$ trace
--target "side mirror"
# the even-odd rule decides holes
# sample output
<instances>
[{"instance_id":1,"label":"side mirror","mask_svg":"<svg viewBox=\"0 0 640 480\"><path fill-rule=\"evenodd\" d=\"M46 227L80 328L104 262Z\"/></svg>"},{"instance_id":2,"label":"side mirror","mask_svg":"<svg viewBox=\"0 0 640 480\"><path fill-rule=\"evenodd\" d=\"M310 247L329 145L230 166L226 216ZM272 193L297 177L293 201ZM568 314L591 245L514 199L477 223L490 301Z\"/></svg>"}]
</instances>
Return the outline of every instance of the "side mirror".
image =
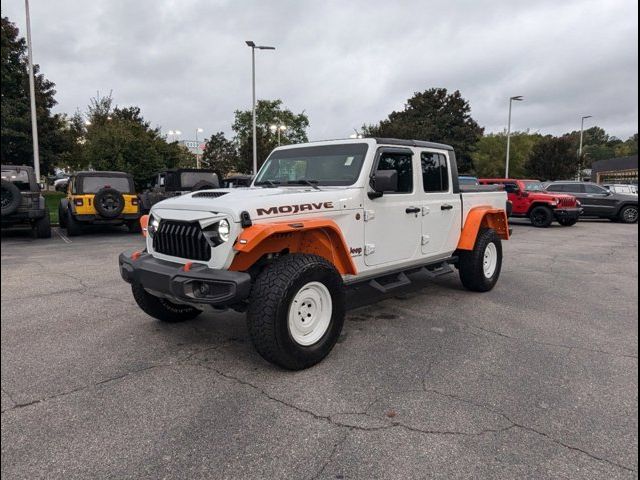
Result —
<instances>
[{"instance_id":1,"label":"side mirror","mask_svg":"<svg viewBox=\"0 0 640 480\"><path fill-rule=\"evenodd\" d=\"M369 193L370 198L379 198L386 192L398 192L398 175L396 170L377 170L371 180L371 185L374 191Z\"/></svg>"}]
</instances>

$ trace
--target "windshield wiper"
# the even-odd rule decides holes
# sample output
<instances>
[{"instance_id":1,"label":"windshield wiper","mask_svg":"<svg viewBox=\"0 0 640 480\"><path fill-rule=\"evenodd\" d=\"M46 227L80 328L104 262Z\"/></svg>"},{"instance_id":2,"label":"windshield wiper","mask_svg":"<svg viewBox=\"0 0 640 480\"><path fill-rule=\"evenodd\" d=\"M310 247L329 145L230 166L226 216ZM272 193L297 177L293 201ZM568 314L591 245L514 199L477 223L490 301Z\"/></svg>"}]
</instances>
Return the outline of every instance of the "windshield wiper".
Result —
<instances>
[{"instance_id":1,"label":"windshield wiper","mask_svg":"<svg viewBox=\"0 0 640 480\"><path fill-rule=\"evenodd\" d=\"M299 179L288 183L292 183L305 184L317 190L321 190L318 186L319 181L315 180Z\"/></svg>"},{"instance_id":2,"label":"windshield wiper","mask_svg":"<svg viewBox=\"0 0 640 480\"><path fill-rule=\"evenodd\" d=\"M263 180L259 182L256 182L256 185L262 186L264 188L275 188L282 183L279 181L265 180Z\"/></svg>"}]
</instances>

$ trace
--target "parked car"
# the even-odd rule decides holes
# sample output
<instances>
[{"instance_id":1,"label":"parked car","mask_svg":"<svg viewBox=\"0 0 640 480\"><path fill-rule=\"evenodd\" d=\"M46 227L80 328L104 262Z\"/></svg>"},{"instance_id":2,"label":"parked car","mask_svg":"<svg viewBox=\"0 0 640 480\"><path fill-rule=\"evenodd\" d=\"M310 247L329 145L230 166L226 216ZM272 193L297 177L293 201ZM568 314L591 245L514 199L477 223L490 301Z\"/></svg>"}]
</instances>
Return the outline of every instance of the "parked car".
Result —
<instances>
[{"instance_id":1,"label":"parked car","mask_svg":"<svg viewBox=\"0 0 640 480\"><path fill-rule=\"evenodd\" d=\"M253 175L233 175L223 179L223 183L222 184L224 188L228 188L249 187L251 184L253 179Z\"/></svg>"},{"instance_id":2,"label":"parked car","mask_svg":"<svg viewBox=\"0 0 640 480\"><path fill-rule=\"evenodd\" d=\"M272 151L250 189L233 189L190 193L155 204L148 218L146 250L122 253L119 258L120 274L131 286L134 299L143 311L161 321L174 322L192 319L209 307L227 307L247 312L248 332L257 350L265 359L291 371L306 368L320 362L333 348L340 335L345 317L344 286L364 282L384 293L411 283L406 273L420 271L436 276L454 271L450 264L457 265L463 286L472 291L487 292L498 282L502 263L502 242L510 236L505 207L507 196L503 191L487 189L460 193L454 150L448 146L429 142L370 138L282 146Z\"/></svg>"},{"instance_id":3,"label":"parked car","mask_svg":"<svg viewBox=\"0 0 640 480\"><path fill-rule=\"evenodd\" d=\"M464 185L480 185L478 178L473 176L459 176L459 182L461 186Z\"/></svg>"},{"instance_id":4,"label":"parked car","mask_svg":"<svg viewBox=\"0 0 640 480\"><path fill-rule=\"evenodd\" d=\"M638 199L637 195L615 193L608 190L595 183L571 181L558 181L544 184L546 191L554 194L567 193L576 196L581 203L583 208L583 216L588 217L605 218L626 223L633 224L638 222Z\"/></svg>"},{"instance_id":5,"label":"parked car","mask_svg":"<svg viewBox=\"0 0 640 480\"><path fill-rule=\"evenodd\" d=\"M623 194L634 195L638 195L638 191L636 185L624 184L604 184L603 187L608 190L614 193Z\"/></svg>"},{"instance_id":6,"label":"parked car","mask_svg":"<svg viewBox=\"0 0 640 480\"><path fill-rule=\"evenodd\" d=\"M70 178L66 197L60 200L58 209L60 226L65 227L69 236L80 235L86 225L126 225L131 232L139 232L141 228L139 221L141 215L139 201L135 189L133 177L129 174L122 172L96 171L77 172Z\"/></svg>"},{"instance_id":7,"label":"parked car","mask_svg":"<svg viewBox=\"0 0 640 480\"><path fill-rule=\"evenodd\" d=\"M544 186L539 180L497 179L484 179L478 180L483 185L499 185L503 186L508 195L509 200L512 204L511 217L528 218L535 227L545 228L550 226L555 219L561 226L574 226L580 218L581 206L574 196L566 194L551 194L544 191Z\"/></svg>"},{"instance_id":8,"label":"parked car","mask_svg":"<svg viewBox=\"0 0 640 480\"><path fill-rule=\"evenodd\" d=\"M64 176L54 180L53 183L54 190L60 192L65 192L67 189L68 184L70 176Z\"/></svg>"},{"instance_id":9,"label":"parked car","mask_svg":"<svg viewBox=\"0 0 640 480\"><path fill-rule=\"evenodd\" d=\"M146 190L140 195L141 205L143 213L148 213L152 206L160 201L194 191L219 188L219 180L217 175L213 170L201 169L179 168L181 169L168 169L157 173L150 184L150 188Z\"/></svg>"},{"instance_id":10,"label":"parked car","mask_svg":"<svg viewBox=\"0 0 640 480\"><path fill-rule=\"evenodd\" d=\"M3 229L16 226L29 226L35 238L47 238L51 237L50 215L41 191L41 187L37 181L32 166L1 165L1 225Z\"/></svg>"}]
</instances>

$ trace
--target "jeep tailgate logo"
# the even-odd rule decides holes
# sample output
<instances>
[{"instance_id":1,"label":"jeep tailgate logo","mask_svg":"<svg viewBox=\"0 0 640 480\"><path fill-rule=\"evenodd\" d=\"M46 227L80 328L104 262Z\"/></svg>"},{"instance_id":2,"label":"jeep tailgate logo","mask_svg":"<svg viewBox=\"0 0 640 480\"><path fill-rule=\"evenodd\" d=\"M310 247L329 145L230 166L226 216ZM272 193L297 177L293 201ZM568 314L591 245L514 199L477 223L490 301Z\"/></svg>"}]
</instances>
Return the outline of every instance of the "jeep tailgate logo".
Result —
<instances>
[{"instance_id":1,"label":"jeep tailgate logo","mask_svg":"<svg viewBox=\"0 0 640 480\"><path fill-rule=\"evenodd\" d=\"M294 205L286 205L277 207L263 208L257 208L257 215L260 216L264 215L287 214L295 214L301 212L325 209L330 209L334 208L332 202L322 202L320 203L313 203Z\"/></svg>"}]
</instances>

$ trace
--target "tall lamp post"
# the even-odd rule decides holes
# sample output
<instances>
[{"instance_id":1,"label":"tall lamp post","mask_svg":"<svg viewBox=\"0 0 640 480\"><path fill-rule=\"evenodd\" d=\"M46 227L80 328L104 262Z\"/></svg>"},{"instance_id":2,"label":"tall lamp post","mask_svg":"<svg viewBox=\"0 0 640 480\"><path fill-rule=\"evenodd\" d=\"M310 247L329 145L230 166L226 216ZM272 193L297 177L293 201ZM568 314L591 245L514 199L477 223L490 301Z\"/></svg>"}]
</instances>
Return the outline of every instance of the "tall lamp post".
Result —
<instances>
[{"instance_id":1,"label":"tall lamp post","mask_svg":"<svg viewBox=\"0 0 640 480\"><path fill-rule=\"evenodd\" d=\"M584 123L585 119L593 118L591 115L581 116L581 125L580 136L578 156L578 171L577 180L581 180L582 166L583 141Z\"/></svg>"},{"instance_id":2,"label":"tall lamp post","mask_svg":"<svg viewBox=\"0 0 640 480\"><path fill-rule=\"evenodd\" d=\"M511 97L510 96L509 107L508 123L507 136L506 162L505 171L505 178L509 178L509 172L510 150L510 142L511 126L512 104L513 101L523 101L523 96L515 96Z\"/></svg>"},{"instance_id":3,"label":"tall lamp post","mask_svg":"<svg viewBox=\"0 0 640 480\"><path fill-rule=\"evenodd\" d=\"M272 133L273 134L277 133L277 143L279 147L281 143L281 132L283 132L287 130L287 126L282 124L271 124L269 128Z\"/></svg>"},{"instance_id":4,"label":"tall lamp post","mask_svg":"<svg viewBox=\"0 0 640 480\"><path fill-rule=\"evenodd\" d=\"M40 169L39 150L38 133L36 112L34 72L31 31L29 1L25 0L26 24L27 35L28 57L29 83L32 132L33 151L34 159L34 171L38 184L40 181Z\"/></svg>"},{"instance_id":5,"label":"tall lamp post","mask_svg":"<svg viewBox=\"0 0 640 480\"><path fill-rule=\"evenodd\" d=\"M199 149L199 143L198 134L203 132L205 131L201 128L197 128L195 132L196 145L196 149L200 150ZM197 152L196 155L196 168L200 169L201 168L200 161L200 156Z\"/></svg>"},{"instance_id":6,"label":"tall lamp post","mask_svg":"<svg viewBox=\"0 0 640 480\"><path fill-rule=\"evenodd\" d=\"M252 41L245 41L246 45L250 47L252 51L252 111L253 153L253 174L257 175L257 141L256 134L257 136L256 117L256 101L255 78L255 49L264 50L275 50L275 47L267 46L258 46Z\"/></svg>"}]
</instances>

